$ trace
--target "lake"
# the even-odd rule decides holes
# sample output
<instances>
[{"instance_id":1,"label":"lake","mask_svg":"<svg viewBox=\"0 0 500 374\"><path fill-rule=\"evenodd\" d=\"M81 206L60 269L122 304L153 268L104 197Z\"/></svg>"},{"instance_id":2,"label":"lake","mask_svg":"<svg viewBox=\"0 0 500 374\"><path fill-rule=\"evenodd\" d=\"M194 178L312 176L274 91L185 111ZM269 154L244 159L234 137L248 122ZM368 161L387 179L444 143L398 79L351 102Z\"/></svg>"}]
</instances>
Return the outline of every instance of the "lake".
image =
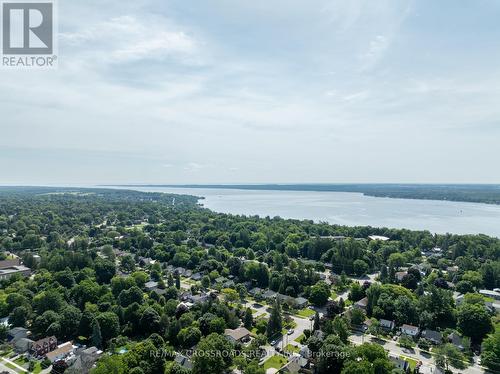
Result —
<instances>
[{"instance_id":1,"label":"lake","mask_svg":"<svg viewBox=\"0 0 500 374\"><path fill-rule=\"evenodd\" d=\"M134 190L186 194L206 197L200 201L205 207L217 212L246 215L253 215L314 220L349 226L368 225L376 227L403 228L415 230L428 230L435 233L474 234L481 233L500 238L500 206L475 203L428 200L396 199L365 196L359 193L335 192L271 191L260 191L223 189L144 187L127 187Z\"/></svg>"}]
</instances>

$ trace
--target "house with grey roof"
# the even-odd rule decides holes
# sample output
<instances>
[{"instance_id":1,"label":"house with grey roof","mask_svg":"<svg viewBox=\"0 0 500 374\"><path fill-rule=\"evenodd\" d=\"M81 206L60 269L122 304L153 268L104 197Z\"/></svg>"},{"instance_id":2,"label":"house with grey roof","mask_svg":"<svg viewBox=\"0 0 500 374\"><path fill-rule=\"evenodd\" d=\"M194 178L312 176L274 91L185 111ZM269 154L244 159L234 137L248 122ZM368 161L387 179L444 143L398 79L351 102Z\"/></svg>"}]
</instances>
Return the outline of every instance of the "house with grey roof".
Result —
<instances>
[{"instance_id":1,"label":"house with grey roof","mask_svg":"<svg viewBox=\"0 0 500 374\"><path fill-rule=\"evenodd\" d=\"M384 319L381 319L380 322L380 327L386 330L393 330L395 326L395 322L393 321L388 320Z\"/></svg>"},{"instance_id":2,"label":"house with grey roof","mask_svg":"<svg viewBox=\"0 0 500 374\"><path fill-rule=\"evenodd\" d=\"M442 340L443 338L441 333L437 331L429 329L426 329L422 332L421 337L424 338L432 343L437 345L442 343Z\"/></svg>"}]
</instances>

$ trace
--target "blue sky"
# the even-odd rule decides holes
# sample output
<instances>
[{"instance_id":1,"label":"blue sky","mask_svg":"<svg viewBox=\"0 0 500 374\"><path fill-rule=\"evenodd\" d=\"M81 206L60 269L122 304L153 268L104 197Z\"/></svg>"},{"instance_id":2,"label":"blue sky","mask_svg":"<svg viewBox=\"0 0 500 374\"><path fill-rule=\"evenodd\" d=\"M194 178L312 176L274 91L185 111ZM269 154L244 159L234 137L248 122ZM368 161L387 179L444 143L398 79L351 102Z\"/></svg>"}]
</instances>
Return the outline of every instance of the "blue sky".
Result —
<instances>
[{"instance_id":1,"label":"blue sky","mask_svg":"<svg viewBox=\"0 0 500 374\"><path fill-rule=\"evenodd\" d=\"M0 167L2 184L178 183L339 182L458 182L498 183L500 123L500 5L499 1L356 1L144 1L92 0L83 2L59 1L59 69L52 71L0 71L0 112Z\"/></svg>"}]
</instances>

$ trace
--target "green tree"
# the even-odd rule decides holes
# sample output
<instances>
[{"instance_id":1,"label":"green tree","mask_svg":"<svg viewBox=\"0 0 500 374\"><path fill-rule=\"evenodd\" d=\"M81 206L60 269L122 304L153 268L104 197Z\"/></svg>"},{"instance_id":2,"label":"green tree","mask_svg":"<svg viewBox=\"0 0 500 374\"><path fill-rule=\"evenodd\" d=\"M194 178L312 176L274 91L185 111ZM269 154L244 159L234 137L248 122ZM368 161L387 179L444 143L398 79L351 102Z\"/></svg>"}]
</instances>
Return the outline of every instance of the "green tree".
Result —
<instances>
[{"instance_id":1,"label":"green tree","mask_svg":"<svg viewBox=\"0 0 500 374\"><path fill-rule=\"evenodd\" d=\"M103 357L97 362L97 366L91 370L91 374L125 374L127 370L126 365L122 361L121 356L117 355L107 356L109 355L103 355Z\"/></svg>"},{"instance_id":2,"label":"green tree","mask_svg":"<svg viewBox=\"0 0 500 374\"><path fill-rule=\"evenodd\" d=\"M12 326L19 327L24 327L29 317L29 311L27 307L23 306L17 306L12 312L9 316L9 322Z\"/></svg>"},{"instance_id":3,"label":"green tree","mask_svg":"<svg viewBox=\"0 0 500 374\"><path fill-rule=\"evenodd\" d=\"M320 306L324 306L327 302L330 295L330 289L328 285L324 282L320 281L311 287L309 296L309 300L313 305Z\"/></svg>"},{"instance_id":4,"label":"green tree","mask_svg":"<svg viewBox=\"0 0 500 374\"><path fill-rule=\"evenodd\" d=\"M245 312L244 321L244 326L249 330L251 330L253 325L253 317L252 312L250 308L247 308Z\"/></svg>"},{"instance_id":5,"label":"green tree","mask_svg":"<svg viewBox=\"0 0 500 374\"><path fill-rule=\"evenodd\" d=\"M434 359L437 367L449 371L449 365L457 369L461 370L465 369L468 365L465 357L462 352L452 344L448 343L437 347L433 349Z\"/></svg>"},{"instance_id":6,"label":"green tree","mask_svg":"<svg viewBox=\"0 0 500 374\"><path fill-rule=\"evenodd\" d=\"M118 316L112 312L105 312L100 314L96 317L98 322L101 329L102 339L105 343L111 339L119 335L120 329L120 325Z\"/></svg>"},{"instance_id":7,"label":"green tree","mask_svg":"<svg viewBox=\"0 0 500 374\"><path fill-rule=\"evenodd\" d=\"M321 330L320 329L320 317L318 312L316 311L315 313L313 327L313 331Z\"/></svg>"},{"instance_id":8,"label":"green tree","mask_svg":"<svg viewBox=\"0 0 500 374\"><path fill-rule=\"evenodd\" d=\"M278 334L281 334L282 328L282 322L281 307L279 301L280 300L276 300L273 305L271 311L269 319L267 326L267 336L269 339L272 338Z\"/></svg>"},{"instance_id":9,"label":"green tree","mask_svg":"<svg viewBox=\"0 0 500 374\"><path fill-rule=\"evenodd\" d=\"M366 274L368 270L368 265L364 260L358 259L353 262L353 268L354 272L357 276L361 276Z\"/></svg>"},{"instance_id":10,"label":"green tree","mask_svg":"<svg viewBox=\"0 0 500 374\"><path fill-rule=\"evenodd\" d=\"M91 344L94 346L98 348L102 348L102 339L100 326L98 321L94 320L92 324L92 331Z\"/></svg>"},{"instance_id":11,"label":"green tree","mask_svg":"<svg viewBox=\"0 0 500 374\"><path fill-rule=\"evenodd\" d=\"M458 310L457 315L457 323L458 327L463 334L471 338L473 343L477 343L481 342L485 335L489 333L492 329L492 324L490 315L484 306L479 304L475 304L463 303Z\"/></svg>"},{"instance_id":12,"label":"green tree","mask_svg":"<svg viewBox=\"0 0 500 374\"><path fill-rule=\"evenodd\" d=\"M486 337L483 342L482 347L481 359L481 363L488 368L493 372L500 372L500 325L497 325L495 332Z\"/></svg>"},{"instance_id":13,"label":"green tree","mask_svg":"<svg viewBox=\"0 0 500 374\"><path fill-rule=\"evenodd\" d=\"M96 278L97 282L101 284L108 284L116 273L115 265L112 261L100 258L95 261L95 266Z\"/></svg>"},{"instance_id":14,"label":"green tree","mask_svg":"<svg viewBox=\"0 0 500 374\"><path fill-rule=\"evenodd\" d=\"M194 374L222 373L229 368L232 362L231 354L232 346L230 342L224 337L218 334L213 333L201 339L196 349L196 353L193 357L193 366L192 370Z\"/></svg>"}]
</instances>

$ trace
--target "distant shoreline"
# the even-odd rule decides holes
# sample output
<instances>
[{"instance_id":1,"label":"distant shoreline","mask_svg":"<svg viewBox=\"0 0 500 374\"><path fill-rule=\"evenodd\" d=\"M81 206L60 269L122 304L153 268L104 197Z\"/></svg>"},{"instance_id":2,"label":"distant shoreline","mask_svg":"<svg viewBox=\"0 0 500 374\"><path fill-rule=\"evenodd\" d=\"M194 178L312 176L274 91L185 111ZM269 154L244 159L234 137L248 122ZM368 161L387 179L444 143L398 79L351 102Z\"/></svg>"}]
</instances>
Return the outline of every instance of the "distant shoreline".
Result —
<instances>
[{"instance_id":1,"label":"distant shoreline","mask_svg":"<svg viewBox=\"0 0 500 374\"><path fill-rule=\"evenodd\" d=\"M116 186L114 187L179 188L206 189L231 189L265 191L299 191L322 192L348 192L361 193L367 196L408 199L445 201L468 202L500 205L500 185L496 184L321 184L208 184L204 185L200 184L184 184L180 185L170 184L128 184L102 185L106 187Z\"/></svg>"}]
</instances>

